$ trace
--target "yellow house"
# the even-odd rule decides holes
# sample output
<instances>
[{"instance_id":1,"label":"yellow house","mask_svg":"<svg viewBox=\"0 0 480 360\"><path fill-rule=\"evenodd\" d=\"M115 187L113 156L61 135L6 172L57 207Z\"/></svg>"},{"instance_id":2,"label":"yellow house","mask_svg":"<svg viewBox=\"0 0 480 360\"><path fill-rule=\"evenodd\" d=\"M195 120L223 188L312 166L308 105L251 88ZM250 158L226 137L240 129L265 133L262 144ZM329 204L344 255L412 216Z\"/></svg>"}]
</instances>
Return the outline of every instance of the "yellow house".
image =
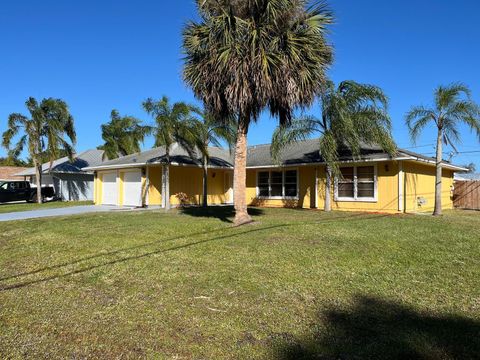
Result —
<instances>
[{"instance_id":1,"label":"yellow house","mask_svg":"<svg viewBox=\"0 0 480 360\"><path fill-rule=\"evenodd\" d=\"M340 168L343 176L334 180L331 191L333 209L348 211L367 211L393 213L432 211L434 203L435 175L435 159L400 149L395 157L390 156L377 147L364 145L360 158L353 159L347 152L342 154ZM200 159L192 158L176 144L171 151L171 161L169 165L165 164L165 152L163 148L157 148L106 162L99 166L83 169L95 172L94 195L96 204L138 207L164 206L163 190L166 165L170 168L170 201L173 206L200 205L202 200L203 174ZM271 160L270 145L249 146L247 165L247 201L251 206L292 207L322 209L324 205L325 189L325 165L318 151L318 139L313 139L298 143L286 148L282 153L280 165ZM210 205L231 204L233 200L233 155L226 149L211 147L208 179L208 201ZM442 198L444 209L453 208L452 194L454 172L466 170L444 161Z\"/></svg>"}]
</instances>

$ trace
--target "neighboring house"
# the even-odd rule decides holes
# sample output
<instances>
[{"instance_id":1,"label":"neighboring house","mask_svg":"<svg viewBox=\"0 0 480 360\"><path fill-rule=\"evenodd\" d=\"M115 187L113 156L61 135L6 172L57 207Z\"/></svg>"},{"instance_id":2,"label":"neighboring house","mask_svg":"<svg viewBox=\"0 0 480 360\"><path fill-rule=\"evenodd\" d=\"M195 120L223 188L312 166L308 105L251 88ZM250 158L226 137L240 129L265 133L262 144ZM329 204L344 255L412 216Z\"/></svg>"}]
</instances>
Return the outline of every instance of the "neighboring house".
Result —
<instances>
[{"instance_id":1,"label":"neighboring house","mask_svg":"<svg viewBox=\"0 0 480 360\"><path fill-rule=\"evenodd\" d=\"M81 169L90 166L97 166L103 163L103 150L92 149L75 156L73 163L66 157L54 161L52 165L46 163L42 165L42 186L53 186L55 190L55 194L63 201L79 201L94 200L94 176L93 172L85 171ZM30 181L32 186L36 186L35 168L30 168L16 174L17 177L21 176Z\"/></svg>"},{"instance_id":2,"label":"neighboring house","mask_svg":"<svg viewBox=\"0 0 480 360\"><path fill-rule=\"evenodd\" d=\"M455 173L454 180L457 181L480 181L480 173Z\"/></svg>"},{"instance_id":3,"label":"neighboring house","mask_svg":"<svg viewBox=\"0 0 480 360\"><path fill-rule=\"evenodd\" d=\"M29 169L24 167L6 166L0 166L0 181L5 180L18 180L18 177L15 175L19 172L21 172L27 169Z\"/></svg>"},{"instance_id":4,"label":"neighboring house","mask_svg":"<svg viewBox=\"0 0 480 360\"><path fill-rule=\"evenodd\" d=\"M394 159L375 146L364 146L361 157L355 160L347 153L342 154L341 171L344 177L335 180L332 187L333 209L359 211L373 211L393 213L431 211L434 205L435 173L435 159L400 149ZM250 205L278 207L324 208L325 164L318 151L318 139L311 139L289 146L281 154L281 165L275 164L270 155L270 145L249 146L247 162L247 200ZM150 150L83 169L95 172L95 203L131 206L163 206L161 192L165 153L163 147ZM170 168L170 200L172 205L200 205L202 196L202 172L200 159L193 160L177 145L172 152ZM233 202L233 157L228 150L212 147L208 186L209 204L227 204ZM453 208L452 195L454 172L466 169L444 162L442 195L444 208Z\"/></svg>"}]
</instances>

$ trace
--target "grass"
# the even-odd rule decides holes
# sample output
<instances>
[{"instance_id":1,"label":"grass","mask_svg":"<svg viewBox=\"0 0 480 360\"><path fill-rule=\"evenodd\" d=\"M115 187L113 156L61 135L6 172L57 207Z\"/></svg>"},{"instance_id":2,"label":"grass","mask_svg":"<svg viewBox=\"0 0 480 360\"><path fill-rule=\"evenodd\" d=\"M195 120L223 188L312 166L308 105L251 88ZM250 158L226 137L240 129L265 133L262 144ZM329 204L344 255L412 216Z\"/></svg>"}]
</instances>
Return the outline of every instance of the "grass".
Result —
<instances>
[{"instance_id":1,"label":"grass","mask_svg":"<svg viewBox=\"0 0 480 360\"><path fill-rule=\"evenodd\" d=\"M58 208L62 208L67 207L87 205L93 205L93 201L77 201L67 202L55 201L53 202L47 202L42 204L21 202L22 203L10 203L0 204L0 213L6 213L27 211L36 210Z\"/></svg>"},{"instance_id":2,"label":"grass","mask_svg":"<svg viewBox=\"0 0 480 360\"><path fill-rule=\"evenodd\" d=\"M412 358L433 359L476 358L480 353L480 212L450 212L440 218L413 215L393 216L377 214L337 213L279 209L252 209L256 223L239 228L230 227L231 209L221 208L207 211L192 209L166 214L161 211L83 215L47 220L0 223L0 358L79 358L246 359L256 358L293 359Z\"/></svg>"}]
</instances>

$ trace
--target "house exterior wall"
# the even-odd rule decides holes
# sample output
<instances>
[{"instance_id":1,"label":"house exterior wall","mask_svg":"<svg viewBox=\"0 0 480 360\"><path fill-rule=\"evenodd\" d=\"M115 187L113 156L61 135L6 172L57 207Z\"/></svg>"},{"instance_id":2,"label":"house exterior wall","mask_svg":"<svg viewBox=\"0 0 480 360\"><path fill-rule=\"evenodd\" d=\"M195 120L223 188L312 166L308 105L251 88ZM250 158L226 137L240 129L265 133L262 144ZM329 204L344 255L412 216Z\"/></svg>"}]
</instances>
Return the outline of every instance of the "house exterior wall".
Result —
<instances>
[{"instance_id":1,"label":"house exterior wall","mask_svg":"<svg viewBox=\"0 0 480 360\"><path fill-rule=\"evenodd\" d=\"M374 211L390 213L395 213L399 211L398 194L398 182L399 166L398 162L389 161L387 162L373 163L371 162L354 164L356 165L375 166L377 174L377 201L334 201L334 192L332 188L332 210L353 211ZM318 203L320 208L324 207L325 168L323 167L319 170L319 174L323 191L319 195L319 199Z\"/></svg>"},{"instance_id":2,"label":"house exterior wall","mask_svg":"<svg viewBox=\"0 0 480 360\"><path fill-rule=\"evenodd\" d=\"M435 200L435 167L415 162L404 162L403 166L405 174L405 208L406 212L422 212L433 211ZM452 188L454 183L452 170L443 169L442 180L442 209L453 209L453 205Z\"/></svg>"},{"instance_id":3,"label":"house exterior wall","mask_svg":"<svg viewBox=\"0 0 480 360\"><path fill-rule=\"evenodd\" d=\"M170 201L172 206L187 205L200 205L202 200L203 185L203 172L201 168L195 167L170 166ZM149 182L147 195L146 190L146 169L142 174L142 189L144 201L144 205L154 206L158 206L162 204L162 166L153 166L148 169ZM214 205L225 204L227 196L225 185L225 173L233 170L213 169L209 169L208 190L208 203ZM124 169L98 172L95 179L95 204L102 204L102 193L103 189L102 178L105 173L117 172L117 184L119 204L122 207L124 199L124 187L123 181L125 172L143 170L139 168Z\"/></svg>"},{"instance_id":4,"label":"house exterior wall","mask_svg":"<svg viewBox=\"0 0 480 360\"><path fill-rule=\"evenodd\" d=\"M94 200L94 176L90 174L55 174L53 177L54 186L56 195L61 198L62 201L90 201Z\"/></svg>"},{"instance_id":5,"label":"house exterior wall","mask_svg":"<svg viewBox=\"0 0 480 360\"><path fill-rule=\"evenodd\" d=\"M43 187L47 187L54 186L54 179L52 175L50 174L42 174L41 177L41 186ZM32 176L31 176L27 179L30 183L32 187L36 187L36 176L34 175ZM17 179L18 180L21 178Z\"/></svg>"},{"instance_id":6,"label":"house exterior wall","mask_svg":"<svg viewBox=\"0 0 480 360\"><path fill-rule=\"evenodd\" d=\"M148 194L148 206L162 206L162 198L161 194L162 184L162 170L163 170L162 166L153 166L148 168L149 185Z\"/></svg>"},{"instance_id":7,"label":"house exterior wall","mask_svg":"<svg viewBox=\"0 0 480 360\"><path fill-rule=\"evenodd\" d=\"M176 166L170 166L170 201L172 206L189 205L200 205L202 201L203 185L203 170L198 167ZM225 173L233 170L213 169L208 169L208 203L212 205L217 205L226 203Z\"/></svg>"},{"instance_id":8,"label":"house exterior wall","mask_svg":"<svg viewBox=\"0 0 480 360\"><path fill-rule=\"evenodd\" d=\"M432 211L434 202L435 167L412 161L389 161L376 163L372 162L344 165L372 165L376 167L377 189L377 199L369 201L338 201L335 197L335 188L333 179L331 188L332 209L343 211L372 211L390 213ZM269 169L247 169L246 191L247 203L252 206L310 208L323 209L325 198L325 166L308 166L288 167L284 170L291 170L296 169L298 173L298 197L294 199L262 199L257 196L257 173ZM202 169L197 167L177 166L170 166L170 200L172 206L189 205L200 205L202 200L202 191L203 176ZM229 169L209 169L208 192L208 200L211 205L223 204L227 202L226 174L233 171ZM148 195L144 194L144 204L153 205L161 205L162 201L161 191L162 187L162 166L153 166L148 169L149 184ZM451 186L453 186L453 171L444 169L442 198L444 209L453 209L453 203L451 195ZM102 175L108 171L98 171L95 180L95 203L102 204ZM123 204L123 175L126 171L141 170L141 168L116 170L119 195L119 205ZM146 170L143 170L142 189L146 189ZM403 200L399 198L399 194L403 190Z\"/></svg>"},{"instance_id":9,"label":"house exterior wall","mask_svg":"<svg viewBox=\"0 0 480 360\"><path fill-rule=\"evenodd\" d=\"M315 167L311 166L301 166L297 167L286 167L281 169L286 171L291 170L298 170L298 198L294 199L262 199L257 196L257 177L259 172L268 171L270 168L256 169L247 169L247 181L246 179L247 189L246 193L247 199L247 204L254 206L279 207L304 208L312 208L316 205L314 204L315 184Z\"/></svg>"}]
</instances>

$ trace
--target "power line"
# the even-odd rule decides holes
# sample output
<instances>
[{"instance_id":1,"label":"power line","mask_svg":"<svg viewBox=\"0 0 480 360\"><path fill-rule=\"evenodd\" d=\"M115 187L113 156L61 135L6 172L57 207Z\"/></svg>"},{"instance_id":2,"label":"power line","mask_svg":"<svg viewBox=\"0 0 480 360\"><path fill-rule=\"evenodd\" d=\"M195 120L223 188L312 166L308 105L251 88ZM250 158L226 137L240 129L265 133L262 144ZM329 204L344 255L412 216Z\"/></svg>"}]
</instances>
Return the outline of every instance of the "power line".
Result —
<instances>
[{"instance_id":1,"label":"power line","mask_svg":"<svg viewBox=\"0 0 480 360\"><path fill-rule=\"evenodd\" d=\"M480 153L480 150L477 150L473 151L469 151L459 152L455 152L454 156L458 155L469 154L476 153ZM434 152L431 152L427 153L423 153L426 155L433 155L437 153Z\"/></svg>"},{"instance_id":2,"label":"power line","mask_svg":"<svg viewBox=\"0 0 480 360\"><path fill-rule=\"evenodd\" d=\"M412 146L410 147L404 147L404 149L413 149L422 148L436 146L433 144L429 144L427 145Z\"/></svg>"}]
</instances>

